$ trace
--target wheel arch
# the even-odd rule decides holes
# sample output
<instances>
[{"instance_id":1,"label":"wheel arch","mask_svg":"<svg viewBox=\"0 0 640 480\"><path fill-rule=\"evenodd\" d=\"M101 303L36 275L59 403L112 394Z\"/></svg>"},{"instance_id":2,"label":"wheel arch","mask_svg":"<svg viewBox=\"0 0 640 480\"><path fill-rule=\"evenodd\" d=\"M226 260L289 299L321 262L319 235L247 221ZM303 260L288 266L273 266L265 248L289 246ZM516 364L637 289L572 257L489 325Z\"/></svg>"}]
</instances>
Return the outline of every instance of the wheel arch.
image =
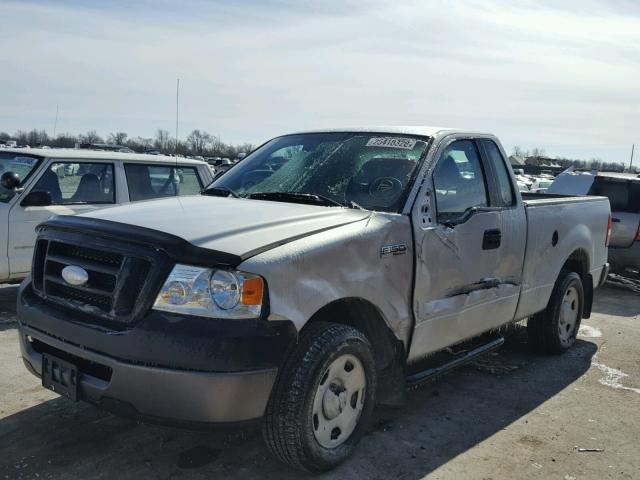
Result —
<instances>
[{"instance_id":1,"label":"wheel arch","mask_svg":"<svg viewBox=\"0 0 640 480\"><path fill-rule=\"evenodd\" d=\"M404 346L401 340L397 338L380 309L370 301L359 297L345 297L331 302L321 308L311 316L305 327L310 324L320 322L329 322L348 325L361 331L371 343L378 370L384 369L396 358L399 350L404 354Z\"/></svg>"},{"instance_id":2,"label":"wheel arch","mask_svg":"<svg viewBox=\"0 0 640 480\"><path fill-rule=\"evenodd\" d=\"M584 299L583 318L590 318L592 310L594 290L593 289L593 279L590 273L590 257L586 250L582 248L578 248L571 253L562 266L561 271L572 271L578 274L582 280L585 299Z\"/></svg>"},{"instance_id":3,"label":"wheel arch","mask_svg":"<svg viewBox=\"0 0 640 480\"><path fill-rule=\"evenodd\" d=\"M359 297L346 297L331 302L314 313L303 329L318 322L329 322L347 325L361 331L371 343L378 376L378 386L377 403L388 405L402 405L405 401L405 381L404 370L406 355L404 343L397 337L380 309L370 301Z\"/></svg>"}]
</instances>

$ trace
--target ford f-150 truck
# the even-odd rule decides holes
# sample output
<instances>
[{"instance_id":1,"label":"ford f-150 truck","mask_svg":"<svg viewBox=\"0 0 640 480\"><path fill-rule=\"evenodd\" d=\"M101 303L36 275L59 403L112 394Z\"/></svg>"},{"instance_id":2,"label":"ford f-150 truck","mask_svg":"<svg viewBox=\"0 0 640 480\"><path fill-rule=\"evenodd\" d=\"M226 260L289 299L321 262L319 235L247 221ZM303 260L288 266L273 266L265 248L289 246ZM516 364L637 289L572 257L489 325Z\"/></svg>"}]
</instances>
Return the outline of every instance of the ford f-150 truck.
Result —
<instances>
[{"instance_id":1,"label":"ford f-150 truck","mask_svg":"<svg viewBox=\"0 0 640 480\"><path fill-rule=\"evenodd\" d=\"M590 315L594 289L604 281L608 267L606 245L611 226L608 199L600 197L521 196L503 150L495 136L449 129L396 127L310 132L280 136L264 144L198 195L142 202L75 216L57 216L39 225L31 275L20 287L18 309L21 351L27 368L42 379L42 385L74 400L84 400L119 414L190 427L261 422L265 442L278 459L310 472L328 470L346 458L360 439L376 403L402 404L406 385L418 384L501 345L500 327L527 318L531 344L548 353L562 353L574 344L581 319Z\"/></svg>"}]
</instances>

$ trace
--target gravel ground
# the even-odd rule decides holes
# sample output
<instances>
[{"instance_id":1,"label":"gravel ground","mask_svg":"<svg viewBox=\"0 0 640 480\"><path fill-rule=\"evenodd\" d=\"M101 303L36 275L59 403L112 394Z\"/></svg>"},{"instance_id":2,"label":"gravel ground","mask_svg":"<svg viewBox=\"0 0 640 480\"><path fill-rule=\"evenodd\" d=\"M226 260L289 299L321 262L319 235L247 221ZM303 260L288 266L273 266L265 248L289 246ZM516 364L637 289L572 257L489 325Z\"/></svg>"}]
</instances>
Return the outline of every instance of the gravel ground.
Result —
<instances>
[{"instance_id":1,"label":"gravel ground","mask_svg":"<svg viewBox=\"0 0 640 480\"><path fill-rule=\"evenodd\" d=\"M353 458L335 471L319 478L484 479L489 480L529 478L570 480L575 479L640 479L640 297L637 283L621 282L598 291L592 318L584 321L577 346L564 356L544 357L529 352L520 329L515 331L504 349L410 394L408 404L402 409L377 411L372 425ZM0 285L0 479L225 478L292 478L309 477L287 469L270 457L258 434L230 437L220 434L191 432L135 423L100 411L83 403L73 404L41 388L39 381L25 370L19 356L14 306L17 287Z\"/></svg>"}]
</instances>

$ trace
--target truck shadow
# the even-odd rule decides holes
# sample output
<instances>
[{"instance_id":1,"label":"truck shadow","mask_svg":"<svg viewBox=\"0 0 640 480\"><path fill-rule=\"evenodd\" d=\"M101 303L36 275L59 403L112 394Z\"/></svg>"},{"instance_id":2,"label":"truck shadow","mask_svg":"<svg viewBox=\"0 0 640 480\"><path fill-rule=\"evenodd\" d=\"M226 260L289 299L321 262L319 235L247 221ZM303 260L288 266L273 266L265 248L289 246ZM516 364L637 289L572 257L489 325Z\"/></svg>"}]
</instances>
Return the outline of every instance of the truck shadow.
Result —
<instances>
[{"instance_id":1,"label":"truck shadow","mask_svg":"<svg viewBox=\"0 0 640 480\"><path fill-rule=\"evenodd\" d=\"M378 409L371 426L351 460L321 478L420 478L525 416L570 385L585 374L598 347L593 343L579 340L574 348L563 356L547 357L534 355L523 341L522 332L516 330L503 350L456 371L436 382L409 393L407 405L400 409ZM0 420L0 476L20 477L73 478L174 478L300 478L301 474L288 468L272 459L257 432L232 436L213 433L185 431L141 424L106 413L84 404L73 404L61 399L53 399ZM40 387L30 377L35 389Z\"/></svg>"}]
</instances>

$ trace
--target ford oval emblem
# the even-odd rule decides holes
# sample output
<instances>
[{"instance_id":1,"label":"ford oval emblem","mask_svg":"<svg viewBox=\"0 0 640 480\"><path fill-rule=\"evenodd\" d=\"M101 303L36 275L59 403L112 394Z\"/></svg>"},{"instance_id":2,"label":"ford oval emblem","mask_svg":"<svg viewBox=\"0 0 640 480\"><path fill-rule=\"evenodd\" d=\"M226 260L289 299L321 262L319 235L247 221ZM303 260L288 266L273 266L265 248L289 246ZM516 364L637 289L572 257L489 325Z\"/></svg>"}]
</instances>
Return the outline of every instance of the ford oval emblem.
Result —
<instances>
[{"instance_id":1,"label":"ford oval emblem","mask_svg":"<svg viewBox=\"0 0 640 480\"><path fill-rule=\"evenodd\" d=\"M89 278L88 272L79 266L71 265L64 267L61 273L62 278L70 285L79 286L83 285L87 283Z\"/></svg>"}]
</instances>

